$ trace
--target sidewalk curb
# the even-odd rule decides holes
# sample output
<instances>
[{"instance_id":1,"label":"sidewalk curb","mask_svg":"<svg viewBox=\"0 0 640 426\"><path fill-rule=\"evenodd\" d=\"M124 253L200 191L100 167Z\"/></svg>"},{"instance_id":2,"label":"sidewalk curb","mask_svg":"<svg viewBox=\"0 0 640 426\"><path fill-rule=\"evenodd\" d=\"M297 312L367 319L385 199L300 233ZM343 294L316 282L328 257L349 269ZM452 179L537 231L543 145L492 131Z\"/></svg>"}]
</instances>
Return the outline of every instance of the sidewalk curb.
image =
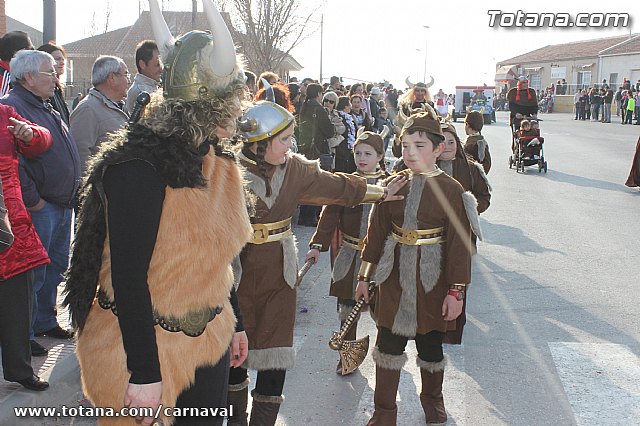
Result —
<instances>
[{"instance_id":1,"label":"sidewalk curb","mask_svg":"<svg viewBox=\"0 0 640 426\"><path fill-rule=\"evenodd\" d=\"M82 399L82 393L80 379L80 370L78 361L74 352L57 363L40 376L51 384L48 390L40 392L35 392L24 389L19 389L15 391L8 397L0 403L0 425L6 426L23 425L34 425L34 418L25 418L19 419L14 416L14 407L58 407L72 399L76 393L78 399ZM42 419L43 423L47 419Z\"/></svg>"}]
</instances>

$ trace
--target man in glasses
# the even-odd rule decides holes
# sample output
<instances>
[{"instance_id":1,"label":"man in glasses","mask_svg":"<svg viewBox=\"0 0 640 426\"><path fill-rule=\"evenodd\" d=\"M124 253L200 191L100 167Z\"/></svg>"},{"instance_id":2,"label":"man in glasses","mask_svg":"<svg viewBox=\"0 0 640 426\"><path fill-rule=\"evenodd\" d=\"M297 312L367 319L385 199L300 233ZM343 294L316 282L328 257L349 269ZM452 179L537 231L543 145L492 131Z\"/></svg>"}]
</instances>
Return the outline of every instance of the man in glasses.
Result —
<instances>
[{"instance_id":1,"label":"man in glasses","mask_svg":"<svg viewBox=\"0 0 640 426\"><path fill-rule=\"evenodd\" d=\"M55 338L68 339L72 337L72 333L60 327L57 320L57 288L68 265L72 211L80 181L81 166L75 142L61 116L49 103L58 82L54 59L49 53L33 50L23 50L18 52L10 62L12 89L0 102L13 107L18 114L31 122L47 128L51 134L53 143L49 150L33 158L20 157L20 177L23 201L30 214L36 231L51 260L49 265L38 266L34 271L33 291L34 295L33 312L30 334L31 351L33 356L44 356L48 351L34 339L34 335L44 335Z\"/></svg>"},{"instance_id":2,"label":"man in glasses","mask_svg":"<svg viewBox=\"0 0 640 426\"><path fill-rule=\"evenodd\" d=\"M99 146L106 138L108 133L115 132L125 125L128 119L128 114L124 109L124 102L127 96L128 89L131 83L128 68L122 59L114 56L100 56L94 63L92 69L92 82L93 86L86 97L81 101L71 115L70 120L71 131L78 145L78 149L82 163L83 174L86 170L88 158L96 152Z\"/></svg>"}]
</instances>

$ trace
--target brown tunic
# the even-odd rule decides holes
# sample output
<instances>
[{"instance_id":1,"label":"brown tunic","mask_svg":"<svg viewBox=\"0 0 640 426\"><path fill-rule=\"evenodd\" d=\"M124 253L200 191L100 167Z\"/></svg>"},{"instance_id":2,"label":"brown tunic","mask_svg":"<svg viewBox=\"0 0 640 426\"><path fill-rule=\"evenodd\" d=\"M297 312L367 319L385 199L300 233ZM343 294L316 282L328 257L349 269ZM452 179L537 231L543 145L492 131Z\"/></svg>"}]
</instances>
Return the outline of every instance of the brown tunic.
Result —
<instances>
[{"instance_id":1,"label":"brown tunic","mask_svg":"<svg viewBox=\"0 0 640 426\"><path fill-rule=\"evenodd\" d=\"M294 364L293 333L295 320L296 292L294 285L298 267L295 240L293 236L278 241L261 244L248 244L240 255L241 270L237 293L249 344L249 355L244 366L255 370L290 369ZM291 218L295 212L298 204L313 205L338 204L352 206L359 204L363 199L366 192L366 181L358 176L339 173L332 174L321 170L317 161L308 161L304 157L292 154L283 166L269 166L267 171L272 188L272 196L266 197L265 184L256 165L246 157L240 156L240 165L244 169L250 192L257 196L255 214L251 219L252 223L272 223Z\"/></svg>"},{"instance_id":2,"label":"brown tunic","mask_svg":"<svg viewBox=\"0 0 640 426\"><path fill-rule=\"evenodd\" d=\"M354 238L363 239L366 234L369 216L372 204L365 204L351 207L332 205L325 206L321 214L316 231L310 240L310 245L317 244L322 245L321 251L327 251L330 247L336 227L341 233ZM357 278L357 274L360 264L360 255L357 250L343 245L339 250L334 262L330 291L330 295L343 299L353 300ZM368 178L366 183L377 184L379 180L387 177L382 173L379 178ZM353 175L363 176L357 172Z\"/></svg>"},{"instance_id":3,"label":"brown tunic","mask_svg":"<svg viewBox=\"0 0 640 426\"><path fill-rule=\"evenodd\" d=\"M464 143L464 149L465 153L471 156L474 160L483 165L486 174L488 174L490 170L491 166L491 157L488 144L484 138L481 134L476 134L472 135L468 135ZM479 145L485 145L484 153L479 152Z\"/></svg>"},{"instance_id":4,"label":"brown tunic","mask_svg":"<svg viewBox=\"0 0 640 426\"><path fill-rule=\"evenodd\" d=\"M362 260L378 265L374 278L378 283L376 302L377 325L391 329L395 334L410 337L436 330L444 332L455 328L455 321L447 322L442 317L442 305L450 284L471 282L471 257L472 251L469 220L466 215L463 200L464 190L458 182L444 173L433 176L414 174L408 169L399 173L410 177L410 183L401 190L404 200L379 204L374 207L362 255ZM436 245L410 246L399 243L390 236L393 224L406 229L427 229L443 227L446 241Z\"/></svg>"}]
</instances>

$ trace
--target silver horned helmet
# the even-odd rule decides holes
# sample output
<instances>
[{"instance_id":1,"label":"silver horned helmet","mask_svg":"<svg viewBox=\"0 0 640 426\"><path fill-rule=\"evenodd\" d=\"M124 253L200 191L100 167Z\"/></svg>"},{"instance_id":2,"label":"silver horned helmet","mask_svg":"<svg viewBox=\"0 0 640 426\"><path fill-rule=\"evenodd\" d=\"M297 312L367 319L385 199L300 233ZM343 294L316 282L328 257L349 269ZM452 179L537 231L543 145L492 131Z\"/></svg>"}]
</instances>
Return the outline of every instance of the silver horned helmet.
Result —
<instances>
[{"instance_id":1,"label":"silver horned helmet","mask_svg":"<svg viewBox=\"0 0 640 426\"><path fill-rule=\"evenodd\" d=\"M434 79L433 76L430 76L430 81L429 83L419 82L415 84L410 81L408 76L405 80L405 82L410 89L419 88L429 89L434 83Z\"/></svg>"},{"instance_id":2,"label":"silver horned helmet","mask_svg":"<svg viewBox=\"0 0 640 426\"><path fill-rule=\"evenodd\" d=\"M163 89L164 97L168 99L179 99L190 101L209 99L216 96L216 92L223 91L237 80L244 81L244 74L242 68L237 62L235 49L231 35L220 13L213 4L211 0L203 0L203 8L210 27L209 31L191 31L183 35L176 40L172 35L160 10L157 0L149 0L152 24L154 35L160 51L164 58Z\"/></svg>"}]
</instances>

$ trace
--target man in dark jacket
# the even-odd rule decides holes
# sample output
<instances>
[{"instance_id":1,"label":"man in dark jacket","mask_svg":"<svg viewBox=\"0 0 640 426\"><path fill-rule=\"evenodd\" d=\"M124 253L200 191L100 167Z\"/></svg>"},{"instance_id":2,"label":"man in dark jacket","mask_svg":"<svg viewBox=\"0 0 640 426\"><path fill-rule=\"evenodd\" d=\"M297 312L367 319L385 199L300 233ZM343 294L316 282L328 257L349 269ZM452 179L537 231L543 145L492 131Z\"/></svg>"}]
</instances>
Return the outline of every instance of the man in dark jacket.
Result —
<instances>
[{"instance_id":1,"label":"man in dark jacket","mask_svg":"<svg viewBox=\"0 0 640 426\"><path fill-rule=\"evenodd\" d=\"M39 51L22 51L17 53L10 63L13 88L0 102L11 106L24 118L49 130L54 143L48 151L33 158L20 157L20 177L24 203L31 214L36 231L51 259L51 264L35 268L33 318L30 338L33 355L44 355L47 351L34 340L33 333L58 338L70 338L73 334L61 328L57 321L57 288L68 265L72 211L80 181L80 161L76 145L60 115L46 100L52 96L57 83L53 57L47 53Z\"/></svg>"}]
</instances>

